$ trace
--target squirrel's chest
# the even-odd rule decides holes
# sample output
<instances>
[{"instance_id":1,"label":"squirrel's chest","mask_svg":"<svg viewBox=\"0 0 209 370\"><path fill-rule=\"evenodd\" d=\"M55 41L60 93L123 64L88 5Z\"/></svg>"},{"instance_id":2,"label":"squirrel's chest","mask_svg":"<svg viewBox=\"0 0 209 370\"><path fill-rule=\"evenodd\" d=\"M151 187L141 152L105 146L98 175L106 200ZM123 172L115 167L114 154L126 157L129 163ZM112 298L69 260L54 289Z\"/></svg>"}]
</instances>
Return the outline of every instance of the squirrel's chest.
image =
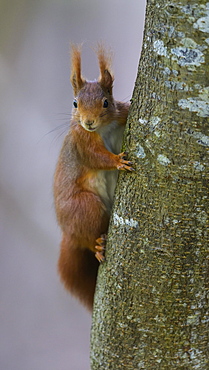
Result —
<instances>
[{"instance_id":1,"label":"squirrel's chest","mask_svg":"<svg viewBox=\"0 0 209 370\"><path fill-rule=\"evenodd\" d=\"M107 171L103 170L97 170L99 171L92 172L90 176L88 176L88 186L90 190L99 195L99 196L105 205L109 213L112 207L112 206L115 189L118 175L118 171L116 170Z\"/></svg>"},{"instance_id":2,"label":"squirrel's chest","mask_svg":"<svg viewBox=\"0 0 209 370\"><path fill-rule=\"evenodd\" d=\"M115 189L117 181L118 174L118 170L98 170L95 176L92 180L92 185L106 206L109 211L111 210L112 206ZM100 130L100 134L103 140L105 146L107 150L115 154L119 154L121 150L122 141L124 129L125 128L118 125L114 120L112 123L105 127Z\"/></svg>"},{"instance_id":3,"label":"squirrel's chest","mask_svg":"<svg viewBox=\"0 0 209 370\"><path fill-rule=\"evenodd\" d=\"M104 127L99 130L99 133L103 140L106 149L115 154L119 154L121 150L123 135L125 127L126 126L122 126L118 125L117 121L112 121L109 125Z\"/></svg>"}]
</instances>

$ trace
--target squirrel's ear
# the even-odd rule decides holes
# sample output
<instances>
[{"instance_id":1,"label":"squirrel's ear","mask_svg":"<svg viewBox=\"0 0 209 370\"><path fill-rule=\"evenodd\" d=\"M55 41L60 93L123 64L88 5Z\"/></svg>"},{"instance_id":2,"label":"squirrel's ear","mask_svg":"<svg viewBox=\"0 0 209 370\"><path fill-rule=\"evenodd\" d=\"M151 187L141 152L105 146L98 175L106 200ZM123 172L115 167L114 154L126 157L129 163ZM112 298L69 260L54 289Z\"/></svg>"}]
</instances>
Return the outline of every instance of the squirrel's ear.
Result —
<instances>
[{"instance_id":1,"label":"squirrel's ear","mask_svg":"<svg viewBox=\"0 0 209 370\"><path fill-rule=\"evenodd\" d=\"M100 84L103 88L108 90L109 94L112 94L112 91L114 78L111 72L110 73L111 67L111 61L112 57L111 52L107 53L102 45L98 45L97 52L99 64L100 72L100 77L99 82Z\"/></svg>"},{"instance_id":2,"label":"squirrel's ear","mask_svg":"<svg viewBox=\"0 0 209 370\"><path fill-rule=\"evenodd\" d=\"M71 48L71 82L75 96L77 96L80 89L84 86L85 82L81 75L81 46L73 45L72 43Z\"/></svg>"},{"instance_id":3,"label":"squirrel's ear","mask_svg":"<svg viewBox=\"0 0 209 370\"><path fill-rule=\"evenodd\" d=\"M112 95L113 82L113 78L110 72L106 69L103 71L101 71L101 76L99 82L101 86L105 89L107 89L109 94Z\"/></svg>"}]
</instances>

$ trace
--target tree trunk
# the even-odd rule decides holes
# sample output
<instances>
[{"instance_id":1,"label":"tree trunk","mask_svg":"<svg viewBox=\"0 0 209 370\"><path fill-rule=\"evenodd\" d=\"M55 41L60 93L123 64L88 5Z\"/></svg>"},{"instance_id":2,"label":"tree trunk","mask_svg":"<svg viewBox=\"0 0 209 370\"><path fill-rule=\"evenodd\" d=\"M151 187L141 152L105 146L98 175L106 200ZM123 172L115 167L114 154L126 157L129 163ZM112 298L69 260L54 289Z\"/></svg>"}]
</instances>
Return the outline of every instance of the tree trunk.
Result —
<instances>
[{"instance_id":1,"label":"tree trunk","mask_svg":"<svg viewBox=\"0 0 209 370\"><path fill-rule=\"evenodd\" d=\"M209 370L209 237L208 233L209 185L209 117L209 1L161 0L148 0L143 48L125 138L124 147L135 164L136 172L120 174L108 239L106 261L100 266L93 318L91 341L91 369L147 369L185 369Z\"/></svg>"}]
</instances>

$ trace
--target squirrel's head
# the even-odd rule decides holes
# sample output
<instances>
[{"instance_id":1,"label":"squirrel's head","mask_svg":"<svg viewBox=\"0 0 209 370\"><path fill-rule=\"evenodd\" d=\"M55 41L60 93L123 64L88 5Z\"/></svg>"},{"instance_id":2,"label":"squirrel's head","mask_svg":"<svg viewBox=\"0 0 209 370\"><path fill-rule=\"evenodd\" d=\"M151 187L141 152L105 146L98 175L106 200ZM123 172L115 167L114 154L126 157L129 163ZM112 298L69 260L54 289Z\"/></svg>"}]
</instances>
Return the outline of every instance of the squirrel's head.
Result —
<instances>
[{"instance_id":1,"label":"squirrel's head","mask_svg":"<svg viewBox=\"0 0 209 370\"><path fill-rule=\"evenodd\" d=\"M110 54L107 53L101 45L98 46L97 53L100 70L100 76L98 81L86 81L81 74L81 47L73 45L72 48L72 58L71 77L71 81L75 97L73 103L74 110L73 111L74 118L83 126L83 128L89 131L95 131L114 120L115 108L114 100L112 94L113 83L114 79L110 70Z\"/></svg>"}]
</instances>

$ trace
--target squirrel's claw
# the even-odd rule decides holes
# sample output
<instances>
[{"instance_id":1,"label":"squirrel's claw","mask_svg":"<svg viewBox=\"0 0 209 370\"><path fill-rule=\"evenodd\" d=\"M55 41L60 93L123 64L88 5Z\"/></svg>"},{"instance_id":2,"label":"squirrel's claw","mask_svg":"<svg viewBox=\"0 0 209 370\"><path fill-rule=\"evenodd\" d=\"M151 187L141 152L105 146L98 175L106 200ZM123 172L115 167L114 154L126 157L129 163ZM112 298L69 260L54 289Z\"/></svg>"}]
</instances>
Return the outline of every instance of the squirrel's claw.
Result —
<instances>
[{"instance_id":1,"label":"squirrel's claw","mask_svg":"<svg viewBox=\"0 0 209 370\"><path fill-rule=\"evenodd\" d=\"M95 247L96 251L95 256L99 262L101 262L105 260L104 253L105 250L107 237L106 234L102 234L104 235L100 235L102 236L96 240L97 245Z\"/></svg>"},{"instance_id":2,"label":"squirrel's claw","mask_svg":"<svg viewBox=\"0 0 209 370\"><path fill-rule=\"evenodd\" d=\"M97 251L95 254L95 256L100 263L104 261L105 259L104 255L100 252Z\"/></svg>"},{"instance_id":3,"label":"squirrel's claw","mask_svg":"<svg viewBox=\"0 0 209 370\"><path fill-rule=\"evenodd\" d=\"M120 163L117 167L118 170L123 170L134 171L136 170L132 167L133 163L132 161L127 160L127 156L128 154L127 152L123 152L118 155Z\"/></svg>"}]
</instances>

